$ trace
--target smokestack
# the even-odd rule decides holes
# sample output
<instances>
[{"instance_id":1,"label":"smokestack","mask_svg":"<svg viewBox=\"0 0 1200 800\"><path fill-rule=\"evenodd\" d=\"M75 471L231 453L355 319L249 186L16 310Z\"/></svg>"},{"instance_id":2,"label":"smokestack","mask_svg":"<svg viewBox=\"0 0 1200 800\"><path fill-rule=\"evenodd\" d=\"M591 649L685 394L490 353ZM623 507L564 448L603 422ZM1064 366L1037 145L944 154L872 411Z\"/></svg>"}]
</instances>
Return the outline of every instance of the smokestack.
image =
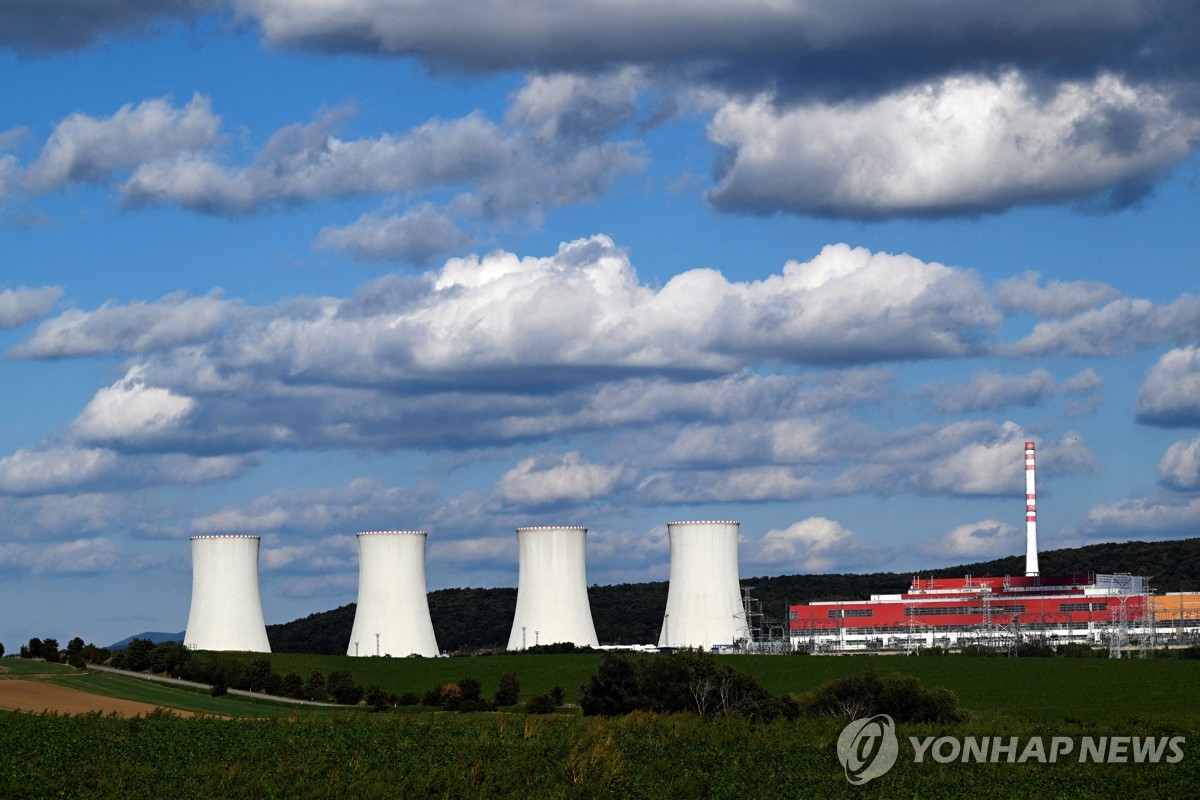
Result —
<instances>
[{"instance_id":1,"label":"smokestack","mask_svg":"<svg viewBox=\"0 0 1200 800\"><path fill-rule=\"evenodd\" d=\"M360 575L358 598L354 622L347 650L349 656L383 656L404 657L414 654L435 658L439 653L428 605L425 569L426 532L416 531L378 531L357 533Z\"/></svg>"},{"instance_id":2,"label":"smokestack","mask_svg":"<svg viewBox=\"0 0 1200 800\"><path fill-rule=\"evenodd\" d=\"M1026 493L1026 576L1039 576L1036 519L1035 468L1035 443L1026 441L1025 446Z\"/></svg>"},{"instance_id":3,"label":"smokestack","mask_svg":"<svg viewBox=\"0 0 1200 800\"><path fill-rule=\"evenodd\" d=\"M737 549L740 523L734 521L689 521L669 523L670 567L668 599L658 646L671 647L698 647L706 650L717 644L733 644L746 627L745 615L739 591Z\"/></svg>"},{"instance_id":4,"label":"smokestack","mask_svg":"<svg viewBox=\"0 0 1200 800\"><path fill-rule=\"evenodd\" d=\"M258 560L260 537L248 535L210 535L191 537L193 584L191 604L184 643L190 650L270 652L259 592L258 575Z\"/></svg>"},{"instance_id":5,"label":"smokestack","mask_svg":"<svg viewBox=\"0 0 1200 800\"><path fill-rule=\"evenodd\" d=\"M563 643L594 647L598 645L587 593L586 574L586 527L518 527L519 563L518 594L513 624L507 649L513 651L539 645Z\"/></svg>"}]
</instances>

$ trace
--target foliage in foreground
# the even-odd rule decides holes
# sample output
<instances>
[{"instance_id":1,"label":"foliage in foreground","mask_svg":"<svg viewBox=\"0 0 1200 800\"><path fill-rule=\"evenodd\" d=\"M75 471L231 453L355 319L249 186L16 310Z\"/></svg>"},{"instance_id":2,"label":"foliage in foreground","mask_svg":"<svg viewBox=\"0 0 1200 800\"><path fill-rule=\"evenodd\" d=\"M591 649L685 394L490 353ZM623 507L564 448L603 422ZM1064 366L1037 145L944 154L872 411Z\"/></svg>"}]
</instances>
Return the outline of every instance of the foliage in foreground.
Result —
<instances>
[{"instance_id":1,"label":"foliage in foreground","mask_svg":"<svg viewBox=\"0 0 1200 800\"><path fill-rule=\"evenodd\" d=\"M17 800L46 797L196 798L393 797L585 798L589 797L720 798L773 797L863 797L863 789L848 785L834 749L843 722L823 717L763 724L732 717L705 720L690 714L658 715L640 712L617 718L519 715L373 715L365 713L334 719L230 720L204 717L183 719L162 715L127 720L91 715L75 717L0 714L0 796ZM1025 798L1039 796L1105 797L1192 796L1200 782L1200 758L1187 746L1179 764L1081 764L1068 760L1054 764L914 764L907 748L893 770L869 785L869 796ZM900 727L900 735L1050 736L1044 726L1014 721ZM1116 728L1091 724L1055 727L1055 736L1182 735L1191 729L1143 723Z\"/></svg>"}]
</instances>

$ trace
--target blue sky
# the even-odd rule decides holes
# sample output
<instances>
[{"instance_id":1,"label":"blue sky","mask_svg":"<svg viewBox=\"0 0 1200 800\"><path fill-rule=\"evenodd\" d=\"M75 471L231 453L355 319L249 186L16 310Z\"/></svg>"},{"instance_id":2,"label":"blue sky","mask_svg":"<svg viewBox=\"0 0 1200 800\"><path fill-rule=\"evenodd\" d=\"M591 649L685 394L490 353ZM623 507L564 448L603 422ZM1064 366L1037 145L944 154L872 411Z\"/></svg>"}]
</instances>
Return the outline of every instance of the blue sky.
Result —
<instances>
[{"instance_id":1,"label":"blue sky","mask_svg":"<svg viewBox=\"0 0 1200 800\"><path fill-rule=\"evenodd\" d=\"M427 529L429 588L515 585L517 525L576 524L589 527L589 580L598 584L666 578L668 520L717 517L742 521L741 574L920 569L1022 552L1023 441L1038 442L1041 546L1193 536L1200 521L1200 247L1197 243L1200 15L1187 1L1012 3L987 8L956 2L568 2L467 4L413 0L16 0L0 12L0 461L0 639L10 648L36 634L109 642L140 630L182 630L190 594L189 535L259 533L264 613L277 623L354 600L357 530Z\"/></svg>"}]
</instances>

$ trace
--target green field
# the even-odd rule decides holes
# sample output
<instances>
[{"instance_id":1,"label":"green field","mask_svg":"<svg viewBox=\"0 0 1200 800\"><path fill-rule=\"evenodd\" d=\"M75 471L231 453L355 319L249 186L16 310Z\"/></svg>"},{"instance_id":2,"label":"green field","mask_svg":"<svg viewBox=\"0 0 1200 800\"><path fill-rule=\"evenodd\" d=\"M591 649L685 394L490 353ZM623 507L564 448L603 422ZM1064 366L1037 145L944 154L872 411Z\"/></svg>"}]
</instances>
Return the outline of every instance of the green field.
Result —
<instances>
[{"instance_id":1,"label":"green field","mask_svg":"<svg viewBox=\"0 0 1200 800\"><path fill-rule=\"evenodd\" d=\"M1126 660L1048 658L1005 658L870 656L721 656L737 668L755 677L767 690L775 694L806 692L834 678L867 670L910 673L929 686L943 685L957 693L963 706L977 713L1043 721L1072 719L1117 722L1133 718L1200 723L1200 661L1168 659ZM593 673L600 657L595 654L553 655L508 655L468 658L430 659L399 659L277 654L270 657L276 673L348 670L362 686L378 685L398 694L409 691L420 694L431 687L471 676L483 683L485 696L494 692L501 673L516 672L522 686L523 700L559 685L564 689L567 703L577 703L578 689Z\"/></svg>"},{"instance_id":2,"label":"green field","mask_svg":"<svg viewBox=\"0 0 1200 800\"><path fill-rule=\"evenodd\" d=\"M77 673L75 669L63 664L49 663L38 660L34 660L11 657L0 659L0 678L22 678Z\"/></svg>"},{"instance_id":3,"label":"green field","mask_svg":"<svg viewBox=\"0 0 1200 800\"><path fill-rule=\"evenodd\" d=\"M1095 765L1066 760L1053 764L914 764L909 750L892 771L862 789L848 785L833 749L842 724L830 718L756 725L734 718L703 719L690 715L632 715L618 719L500 714L359 715L325 720L231 720L159 716L126 720L90 715L71 717L0 714L0 796L7 798L63 797L162 798L395 798L399 797L492 798L652 798L969 797L1193 797L1200 782L1200 755L1189 741L1182 763ZM1179 729L1143 724L1137 728L1068 724L1047 727L1012 721L1006 724L901 727L901 736L960 735L1179 735Z\"/></svg>"}]
</instances>

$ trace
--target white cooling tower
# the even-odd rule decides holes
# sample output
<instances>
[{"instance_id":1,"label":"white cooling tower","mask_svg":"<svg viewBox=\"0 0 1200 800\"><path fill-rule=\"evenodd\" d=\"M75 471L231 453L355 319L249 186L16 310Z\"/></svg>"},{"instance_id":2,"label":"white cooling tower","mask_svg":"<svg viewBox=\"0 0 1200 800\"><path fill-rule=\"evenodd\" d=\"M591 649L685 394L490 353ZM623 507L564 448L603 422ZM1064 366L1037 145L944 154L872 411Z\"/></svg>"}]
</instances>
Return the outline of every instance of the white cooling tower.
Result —
<instances>
[{"instance_id":1,"label":"white cooling tower","mask_svg":"<svg viewBox=\"0 0 1200 800\"><path fill-rule=\"evenodd\" d=\"M714 645L733 643L747 634L744 608L740 598L737 550L740 523L733 521L689 521L669 523L670 563L668 599L658 646L710 648Z\"/></svg>"},{"instance_id":2,"label":"white cooling tower","mask_svg":"<svg viewBox=\"0 0 1200 800\"><path fill-rule=\"evenodd\" d=\"M190 650L270 652L260 597L258 579L258 558L260 537L245 535L214 535L191 537L193 576L192 598L184 643Z\"/></svg>"},{"instance_id":3,"label":"white cooling tower","mask_svg":"<svg viewBox=\"0 0 1200 800\"><path fill-rule=\"evenodd\" d=\"M430 615L426 590L425 559L426 533L417 531L360 532L357 536L360 558L359 591L355 618L347 651L348 656L383 656L404 657L414 654L433 658L439 653Z\"/></svg>"},{"instance_id":4,"label":"white cooling tower","mask_svg":"<svg viewBox=\"0 0 1200 800\"><path fill-rule=\"evenodd\" d=\"M598 646L586 588L586 527L524 527L517 529L519 548L519 570L518 593L513 625L507 649L513 651L539 645L558 643L572 643L579 646Z\"/></svg>"}]
</instances>

